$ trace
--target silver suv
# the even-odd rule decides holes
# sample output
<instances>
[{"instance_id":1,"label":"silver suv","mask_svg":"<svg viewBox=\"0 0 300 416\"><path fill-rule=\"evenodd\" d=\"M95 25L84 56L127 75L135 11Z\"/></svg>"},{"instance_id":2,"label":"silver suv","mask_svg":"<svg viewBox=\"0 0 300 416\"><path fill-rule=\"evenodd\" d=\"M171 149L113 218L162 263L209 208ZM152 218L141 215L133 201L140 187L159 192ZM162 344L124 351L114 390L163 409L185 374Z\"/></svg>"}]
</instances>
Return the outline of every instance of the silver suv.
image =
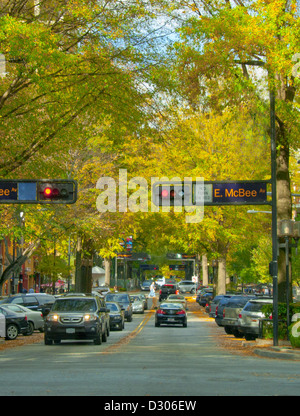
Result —
<instances>
[{"instance_id":1,"label":"silver suv","mask_svg":"<svg viewBox=\"0 0 300 416\"><path fill-rule=\"evenodd\" d=\"M186 280L184 281L180 281L178 284L178 288L180 293L187 293L187 292L191 293L191 294L196 292L197 284L190 280Z\"/></svg>"},{"instance_id":2,"label":"silver suv","mask_svg":"<svg viewBox=\"0 0 300 416\"><path fill-rule=\"evenodd\" d=\"M242 310L239 315L238 322L238 331L244 335L246 340L253 340L257 338L259 334L259 327L260 319L265 318L265 316L261 309L262 309L263 305L272 304L273 300L270 298L263 298L265 299L259 298L261 299L253 299L249 300Z\"/></svg>"}]
</instances>

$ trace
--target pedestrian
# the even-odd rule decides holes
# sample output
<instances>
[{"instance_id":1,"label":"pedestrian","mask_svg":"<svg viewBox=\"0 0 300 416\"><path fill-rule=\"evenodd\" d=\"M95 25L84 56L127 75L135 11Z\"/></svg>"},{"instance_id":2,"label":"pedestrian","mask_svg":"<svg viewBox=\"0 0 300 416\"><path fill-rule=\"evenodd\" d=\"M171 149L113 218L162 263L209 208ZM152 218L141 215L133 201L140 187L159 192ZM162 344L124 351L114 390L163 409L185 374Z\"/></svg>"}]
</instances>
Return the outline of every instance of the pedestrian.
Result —
<instances>
[{"instance_id":1,"label":"pedestrian","mask_svg":"<svg viewBox=\"0 0 300 416\"><path fill-rule=\"evenodd\" d=\"M153 281L150 286L150 292L149 297L152 298L152 305L154 309L157 309L157 299L155 295L155 289L156 289L154 281Z\"/></svg>"}]
</instances>

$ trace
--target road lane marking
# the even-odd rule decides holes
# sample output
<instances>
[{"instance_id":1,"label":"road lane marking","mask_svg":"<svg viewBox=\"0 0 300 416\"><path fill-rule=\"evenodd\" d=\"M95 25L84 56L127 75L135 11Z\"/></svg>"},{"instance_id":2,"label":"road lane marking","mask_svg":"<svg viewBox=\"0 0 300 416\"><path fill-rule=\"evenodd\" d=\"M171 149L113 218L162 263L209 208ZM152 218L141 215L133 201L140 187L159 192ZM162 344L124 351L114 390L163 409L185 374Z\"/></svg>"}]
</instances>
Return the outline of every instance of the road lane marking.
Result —
<instances>
[{"instance_id":1,"label":"road lane marking","mask_svg":"<svg viewBox=\"0 0 300 416\"><path fill-rule=\"evenodd\" d=\"M145 326L151 318L155 311L151 310L150 310L143 319L141 323L132 331L127 335L114 344L106 348L105 351L99 352L102 354L110 354L114 353L122 346L127 344L140 333Z\"/></svg>"}]
</instances>

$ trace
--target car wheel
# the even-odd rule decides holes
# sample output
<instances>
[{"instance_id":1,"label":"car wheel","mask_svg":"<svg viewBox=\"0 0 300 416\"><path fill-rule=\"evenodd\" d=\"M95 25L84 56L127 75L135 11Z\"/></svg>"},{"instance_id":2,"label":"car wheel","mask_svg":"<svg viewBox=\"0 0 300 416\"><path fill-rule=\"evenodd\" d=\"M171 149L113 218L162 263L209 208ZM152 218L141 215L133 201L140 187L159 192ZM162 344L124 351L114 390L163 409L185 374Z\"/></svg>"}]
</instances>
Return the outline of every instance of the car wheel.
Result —
<instances>
[{"instance_id":1,"label":"car wheel","mask_svg":"<svg viewBox=\"0 0 300 416\"><path fill-rule=\"evenodd\" d=\"M45 335L44 340L44 344L47 345L52 345L53 341L50 339Z\"/></svg>"},{"instance_id":2,"label":"car wheel","mask_svg":"<svg viewBox=\"0 0 300 416\"><path fill-rule=\"evenodd\" d=\"M156 322L155 323L155 327L160 327L160 323Z\"/></svg>"},{"instance_id":3,"label":"car wheel","mask_svg":"<svg viewBox=\"0 0 300 416\"><path fill-rule=\"evenodd\" d=\"M107 326L107 329L106 332L108 338L110 334L110 328L111 327Z\"/></svg>"},{"instance_id":4,"label":"car wheel","mask_svg":"<svg viewBox=\"0 0 300 416\"><path fill-rule=\"evenodd\" d=\"M239 338L243 338L243 334L237 330L233 330L235 331L232 331L232 334L235 336L233 337Z\"/></svg>"},{"instance_id":5,"label":"car wheel","mask_svg":"<svg viewBox=\"0 0 300 416\"><path fill-rule=\"evenodd\" d=\"M183 325L183 327L187 327L187 322L184 322Z\"/></svg>"},{"instance_id":6,"label":"car wheel","mask_svg":"<svg viewBox=\"0 0 300 416\"><path fill-rule=\"evenodd\" d=\"M6 329L6 339L9 340L13 340L17 338L18 334L18 327L14 324L9 324Z\"/></svg>"},{"instance_id":7,"label":"car wheel","mask_svg":"<svg viewBox=\"0 0 300 416\"><path fill-rule=\"evenodd\" d=\"M102 343L102 333L101 328L97 335L94 339L94 344L97 345L101 345Z\"/></svg>"},{"instance_id":8,"label":"car wheel","mask_svg":"<svg viewBox=\"0 0 300 416\"><path fill-rule=\"evenodd\" d=\"M26 334L24 335L28 336L32 335L34 331L34 326L33 322L29 321L28 324L28 330Z\"/></svg>"},{"instance_id":9,"label":"car wheel","mask_svg":"<svg viewBox=\"0 0 300 416\"><path fill-rule=\"evenodd\" d=\"M127 322L131 322L132 320L132 315L131 315L127 317Z\"/></svg>"},{"instance_id":10,"label":"car wheel","mask_svg":"<svg viewBox=\"0 0 300 416\"><path fill-rule=\"evenodd\" d=\"M56 339L55 341L54 339L54 344L58 345L59 343L60 345L61 341L60 339Z\"/></svg>"},{"instance_id":11,"label":"car wheel","mask_svg":"<svg viewBox=\"0 0 300 416\"><path fill-rule=\"evenodd\" d=\"M245 334L245 340L248 341L255 340L255 336L254 336L250 334Z\"/></svg>"}]
</instances>

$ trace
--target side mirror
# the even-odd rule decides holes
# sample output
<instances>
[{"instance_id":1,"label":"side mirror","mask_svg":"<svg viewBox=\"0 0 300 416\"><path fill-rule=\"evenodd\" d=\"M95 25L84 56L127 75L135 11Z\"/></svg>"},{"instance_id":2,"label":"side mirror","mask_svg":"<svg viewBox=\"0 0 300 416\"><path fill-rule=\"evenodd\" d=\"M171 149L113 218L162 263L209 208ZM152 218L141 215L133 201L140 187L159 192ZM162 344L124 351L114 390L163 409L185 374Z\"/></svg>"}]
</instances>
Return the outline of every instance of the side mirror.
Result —
<instances>
[{"instance_id":1,"label":"side mirror","mask_svg":"<svg viewBox=\"0 0 300 416\"><path fill-rule=\"evenodd\" d=\"M100 307L100 310L98 311L102 312L106 312L107 310L107 308L105 307Z\"/></svg>"}]
</instances>

